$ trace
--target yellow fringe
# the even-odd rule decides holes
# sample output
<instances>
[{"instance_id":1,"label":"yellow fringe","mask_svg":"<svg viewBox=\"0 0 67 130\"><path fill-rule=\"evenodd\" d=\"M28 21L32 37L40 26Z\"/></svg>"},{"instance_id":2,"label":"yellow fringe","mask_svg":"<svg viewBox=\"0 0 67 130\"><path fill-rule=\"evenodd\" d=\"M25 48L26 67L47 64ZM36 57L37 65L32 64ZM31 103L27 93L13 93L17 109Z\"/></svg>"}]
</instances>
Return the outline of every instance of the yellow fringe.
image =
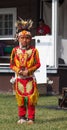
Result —
<instances>
[{"instance_id":1,"label":"yellow fringe","mask_svg":"<svg viewBox=\"0 0 67 130\"><path fill-rule=\"evenodd\" d=\"M22 97L22 96L17 93L19 92L16 92L16 97L18 106L23 106L24 104L24 97Z\"/></svg>"},{"instance_id":2,"label":"yellow fringe","mask_svg":"<svg viewBox=\"0 0 67 130\"><path fill-rule=\"evenodd\" d=\"M38 100L39 94L37 89L36 87L33 94L29 96L29 103L28 101L29 105L36 105Z\"/></svg>"}]
</instances>

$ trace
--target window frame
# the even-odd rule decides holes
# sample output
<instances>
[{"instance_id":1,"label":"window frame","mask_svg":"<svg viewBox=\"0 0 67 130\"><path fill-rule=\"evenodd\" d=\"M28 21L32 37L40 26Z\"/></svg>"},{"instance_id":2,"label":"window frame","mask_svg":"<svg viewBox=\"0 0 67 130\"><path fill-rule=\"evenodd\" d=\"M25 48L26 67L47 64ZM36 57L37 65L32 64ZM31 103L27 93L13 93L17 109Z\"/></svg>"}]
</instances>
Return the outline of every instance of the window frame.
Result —
<instances>
[{"instance_id":1,"label":"window frame","mask_svg":"<svg viewBox=\"0 0 67 130\"><path fill-rule=\"evenodd\" d=\"M0 14L6 15L7 13L8 15L11 14L13 15L13 34L11 35L4 35L2 36L1 34L0 38L9 38L7 39L12 38L14 38L14 36L16 32L15 24L17 15L17 9L15 8L4 8L0 9Z\"/></svg>"}]
</instances>

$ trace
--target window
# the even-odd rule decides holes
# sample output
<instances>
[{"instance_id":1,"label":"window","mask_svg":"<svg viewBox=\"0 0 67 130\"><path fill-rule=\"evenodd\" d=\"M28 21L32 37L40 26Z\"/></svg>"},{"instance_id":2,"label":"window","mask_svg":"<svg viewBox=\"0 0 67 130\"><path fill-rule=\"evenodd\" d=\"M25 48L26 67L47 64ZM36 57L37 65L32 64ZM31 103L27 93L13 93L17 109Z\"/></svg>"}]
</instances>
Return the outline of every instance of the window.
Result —
<instances>
[{"instance_id":1,"label":"window","mask_svg":"<svg viewBox=\"0 0 67 130\"><path fill-rule=\"evenodd\" d=\"M1 9L0 10L0 38L9 38L7 37L13 38L15 34L16 29L15 29L16 15L16 8L3 8Z\"/></svg>"}]
</instances>

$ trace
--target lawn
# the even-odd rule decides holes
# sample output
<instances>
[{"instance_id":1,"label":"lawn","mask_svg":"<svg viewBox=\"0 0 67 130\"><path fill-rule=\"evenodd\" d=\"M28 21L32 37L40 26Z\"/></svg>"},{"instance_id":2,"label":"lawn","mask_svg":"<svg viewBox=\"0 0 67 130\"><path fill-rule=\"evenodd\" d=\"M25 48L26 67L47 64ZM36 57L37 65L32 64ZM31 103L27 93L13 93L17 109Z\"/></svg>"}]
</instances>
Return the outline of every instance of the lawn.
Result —
<instances>
[{"instance_id":1,"label":"lawn","mask_svg":"<svg viewBox=\"0 0 67 130\"><path fill-rule=\"evenodd\" d=\"M58 106L58 96L43 96L39 97L38 103L36 107L36 120L34 124L32 125L27 125L26 123L21 125L19 125L16 123L18 119L17 110L17 106L15 96L11 94L0 94L0 130L67 130L67 110L65 109L59 109Z\"/></svg>"}]
</instances>

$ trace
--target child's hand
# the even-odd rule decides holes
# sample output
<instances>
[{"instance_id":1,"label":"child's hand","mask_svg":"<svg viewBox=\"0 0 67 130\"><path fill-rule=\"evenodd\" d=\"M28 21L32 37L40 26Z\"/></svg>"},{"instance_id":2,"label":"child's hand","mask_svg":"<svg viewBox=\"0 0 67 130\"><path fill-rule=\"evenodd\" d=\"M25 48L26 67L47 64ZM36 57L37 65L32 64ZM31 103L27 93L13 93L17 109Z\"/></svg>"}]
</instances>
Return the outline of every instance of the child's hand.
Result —
<instances>
[{"instance_id":1,"label":"child's hand","mask_svg":"<svg viewBox=\"0 0 67 130\"><path fill-rule=\"evenodd\" d=\"M26 69L24 70L20 70L19 73L20 75L27 76L28 74L28 70Z\"/></svg>"},{"instance_id":2,"label":"child's hand","mask_svg":"<svg viewBox=\"0 0 67 130\"><path fill-rule=\"evenodd\" d=\"M24 70L23 72L23 76L27 76L28 74L28 70Z\"/></svg>"}]
</instances>

